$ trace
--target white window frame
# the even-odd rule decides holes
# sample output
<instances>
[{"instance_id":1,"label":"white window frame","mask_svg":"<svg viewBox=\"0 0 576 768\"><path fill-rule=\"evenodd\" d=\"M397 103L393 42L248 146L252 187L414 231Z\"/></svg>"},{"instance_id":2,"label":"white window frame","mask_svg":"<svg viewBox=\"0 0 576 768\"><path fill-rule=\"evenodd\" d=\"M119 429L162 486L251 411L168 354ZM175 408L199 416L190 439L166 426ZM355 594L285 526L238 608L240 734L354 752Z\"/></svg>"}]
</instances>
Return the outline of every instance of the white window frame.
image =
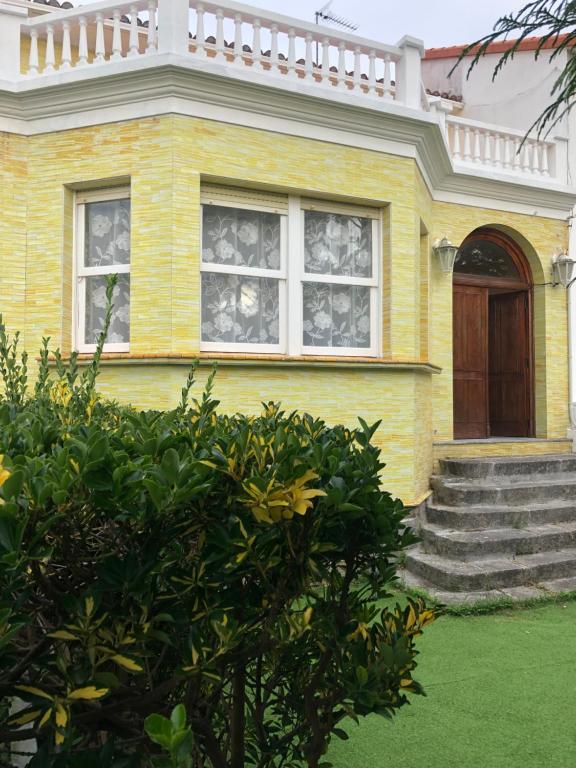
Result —
<instances>
[{"instance_id":1,"label":"white window frame","mask_svg":"<svg viewBox=\"0 0 576 768\"><path fill-rule=\"evenodd\" d=\"M84 263L85 233L85 207L87 203L104 202L123 199L130 199L130 187L117 187L76 193L74 203L74 275L73 283L75 287L73 299L73 347L78 351L83 353L95 352L96 344L85 344L86 296L86 277L114 274L130 274L131 268L131 246L130 250L130 263L98 267L86 267ZM105 343L104 352L128 352L130 347L129 343ZM133 231L130 225L130 233Z\"/></svg>"},{"instance_id":2,"label":"white window frame","mask_svg":"<svg viewBox=\"0 0 576 768\"><path fill-rule=\"evenodd\" d=\"M205 206L228 207L239 210L255 210L263 212L272 212L267 206L240 201L235 197L229 201L222 199L201 203L200 242L200 273L208 272L272 278L280 280L279 333L279 344L203 342L200 329L200 351L265 354L274 353L311 357L377 357L381 355L381 269L382 239L382 209L361 207L326 201L304 201L298 196L289 195L287 211L275 210L281 217L281 264L279 270L257 269L202 261L202 232ZM367 286L370 290L370 347L358 347L309 346L303 344L303 283L311 282L352 286ZM304 218L306 210L316 210L324 212L372 219L372 274L369 278L325 275L305 272ZM202 322L202 296L200 302L200 327Z\"/></svg>"},{"instance_id":3,"label":"white window frame","mask_svg":"<svg viewBox=\"0 0 576 768\"><path fill-rule=\"evenodd\" d=\"M280 217L280 268L276 270L203 262L202 258L204 207L227 207L237 210L252 210L265 213L272 213L267 208L243 202L219 201L202 203L201 208L200 235L200 273L215 273L277 280L279 284L279 344L251 343L211 342L202 340L202 284L200 284L200 351L241 352L253 352L286 354L287 301L287 270L288 256L287 217L285 213L279 211L273 212Z\"/></svg>"}]
</instances>

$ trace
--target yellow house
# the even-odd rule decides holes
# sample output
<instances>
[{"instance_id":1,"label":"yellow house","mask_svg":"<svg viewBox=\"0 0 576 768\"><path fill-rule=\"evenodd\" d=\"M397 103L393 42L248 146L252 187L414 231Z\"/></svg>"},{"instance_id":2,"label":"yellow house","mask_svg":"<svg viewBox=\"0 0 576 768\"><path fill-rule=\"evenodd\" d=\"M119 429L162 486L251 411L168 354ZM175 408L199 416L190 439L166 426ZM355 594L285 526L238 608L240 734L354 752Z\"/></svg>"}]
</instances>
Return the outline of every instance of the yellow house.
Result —
<instances>
[{"instance_id":1,"label":"yellow house","mask_svg":"<svg viewBox=\"0 0 576 768\"><path fill-rule=\"evenodd\" d=\"M119 272L114 314L99 384L102 393L145 409L175 406L190 365L199 358L199 387L217 360L216 395L223 409L256 412L268 399L352 426L359 415L369 422L382 420L375 437L384 450L386 486L408 504L417 505L427 498L435 459L445 456L560 453L570 451L567 291L551 279L551 259L568 248L568 220L576 199L576 190L568 185L566 139L532 140L520 148L523 130L466 119L465 103L425 93L421 42L407 36L394 46L226 0L105 0L77 7L4 0L0 8L0 310L10 332L18 329L33 360L45 335L67 355L75 348L88 359L103 319L105 275ZM450 249L437 246L443 237L459 248L453 275Z\"/></svg>"}]
</instances>

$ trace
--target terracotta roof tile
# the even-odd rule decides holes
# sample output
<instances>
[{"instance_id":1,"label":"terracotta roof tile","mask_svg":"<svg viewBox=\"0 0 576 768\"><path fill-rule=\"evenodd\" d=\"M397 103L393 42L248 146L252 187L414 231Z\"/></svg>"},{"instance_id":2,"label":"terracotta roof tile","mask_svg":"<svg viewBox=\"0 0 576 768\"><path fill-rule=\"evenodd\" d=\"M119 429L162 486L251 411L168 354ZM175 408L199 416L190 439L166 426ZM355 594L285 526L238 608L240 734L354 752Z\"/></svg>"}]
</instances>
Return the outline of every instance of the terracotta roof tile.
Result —
<instances>
[{"instance_id":1,"label":"terracotta roof tile","mask_svg":"<svg viewBox=\"0 0 576 768\"><path fill-rule=\"evenodd\" d=\"M428 60L448 58L458 58L467 46L466 44L452 46L426 49L424 59ZM486 53L503 53L511 48L516 41L514 40L502 40L490 44L487 49ZM526 37L521 43L518 49L520 51L532 51L536 50L541 40L541 37ZM567 35L561 35L547 41L542 48L547 49L551 49L556 47L564 41ZM477 50L477 48L471 50L467 55L472 56Z\"/></svg>"}]
</instances>

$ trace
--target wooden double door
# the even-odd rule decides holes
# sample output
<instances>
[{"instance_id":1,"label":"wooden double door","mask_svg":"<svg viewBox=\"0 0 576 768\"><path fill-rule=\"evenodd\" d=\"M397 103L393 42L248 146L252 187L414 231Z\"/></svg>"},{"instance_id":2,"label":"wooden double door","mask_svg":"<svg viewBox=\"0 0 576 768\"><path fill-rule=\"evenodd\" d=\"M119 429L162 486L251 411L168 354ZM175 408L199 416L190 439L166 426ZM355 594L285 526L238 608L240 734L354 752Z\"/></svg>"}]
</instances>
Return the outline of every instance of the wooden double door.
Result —
<instances>
[{"instance_id":1,"label":"wooden double door","mask_svg":"<svg viewBox=\"0 0 576 768\"><path fill-rule=\"evenodd\" d=\"M531 437L533 433L532 291L524 279L503 279L461 274L454 275L453 303L454 439L500 437Z\"/></svg>"}]
</instances>

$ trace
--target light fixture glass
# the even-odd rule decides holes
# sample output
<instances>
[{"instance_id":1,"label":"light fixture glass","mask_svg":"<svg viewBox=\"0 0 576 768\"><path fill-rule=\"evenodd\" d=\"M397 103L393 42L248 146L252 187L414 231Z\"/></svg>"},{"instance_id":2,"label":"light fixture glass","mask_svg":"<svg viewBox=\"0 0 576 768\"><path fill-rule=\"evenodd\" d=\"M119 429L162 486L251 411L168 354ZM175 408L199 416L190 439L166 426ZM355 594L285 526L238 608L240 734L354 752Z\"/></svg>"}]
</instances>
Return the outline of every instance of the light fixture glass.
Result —
<instances>
[{"instance_id":1,"label":"light fixture glass","mask_svg":"<svg viewBox=\"0 0 576 768\"><path fill-rule=\"evenodd\" d=\"M553 285L561 285L566 289L576 277L576 260L570 257L567 252L563 252L552 258L552 271Z\"/></svg>"},{"instance_id":2,"label":"light fixture glass","mask_svg":"<svg viewBox=\"0 0 576 768\"><path fill-rule=\"evenodd\" d=\"M445 235L441 240L437 241L433 246L433 251L439 260L442 271L446 273L452 273L459 248L450 242Z\"/></svg>"}]
</instances>

